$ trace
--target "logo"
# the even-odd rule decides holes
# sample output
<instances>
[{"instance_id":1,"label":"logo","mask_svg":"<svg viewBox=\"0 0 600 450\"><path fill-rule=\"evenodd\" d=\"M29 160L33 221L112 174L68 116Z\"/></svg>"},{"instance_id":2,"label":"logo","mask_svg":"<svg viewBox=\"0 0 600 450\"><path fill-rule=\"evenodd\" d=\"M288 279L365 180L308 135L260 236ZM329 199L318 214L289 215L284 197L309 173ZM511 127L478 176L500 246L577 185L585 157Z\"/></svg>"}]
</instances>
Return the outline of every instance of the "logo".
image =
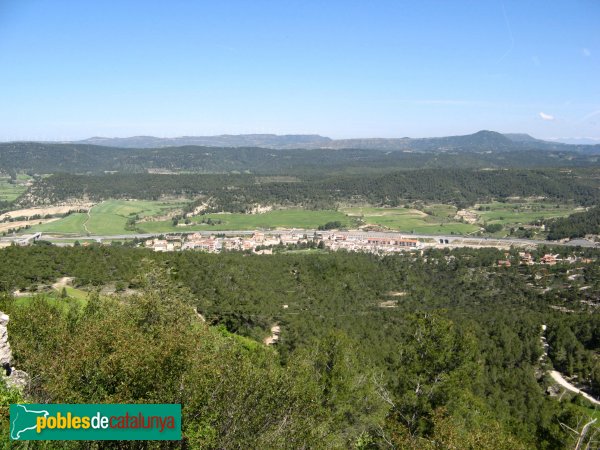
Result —
<instances>
[{"instance_id":1,"label":"logo","mask_svg":"<svg viewBox=\"0 0 600 450\"><path fill-rule=\"evenodd\" d=\"M181 440L181 405L177 404L10 404L10 439L15 440Z\"/></svg>"}]
</instances>

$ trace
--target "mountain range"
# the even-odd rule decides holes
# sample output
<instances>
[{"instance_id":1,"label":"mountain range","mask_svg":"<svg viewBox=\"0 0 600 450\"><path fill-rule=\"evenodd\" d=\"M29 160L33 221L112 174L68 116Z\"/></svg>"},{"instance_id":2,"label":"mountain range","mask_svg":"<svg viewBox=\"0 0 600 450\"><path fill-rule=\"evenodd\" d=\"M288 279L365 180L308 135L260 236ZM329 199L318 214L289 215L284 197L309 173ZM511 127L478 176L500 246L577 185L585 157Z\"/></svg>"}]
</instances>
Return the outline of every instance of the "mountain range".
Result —
<instances>
[{"instance_id":1,"label":"mountain range","mask_svg":"<svg viewBox=\"0 0 600 450\"><path fill-rule=\"evenodd\" d=\"M97 145L122 148L158 148L183 146L234 147L258 147L270 149L366 149L392 151L493 151L528 149L555 151L565 151L592 154L600 153L600 145L577 145L546 141L534 138L527 134L503 134L492 131L483 130L470 135L426 138L376 138L334 139L318 135L286 135L264 134L223 135L215 136L187 136L171 138L162 138L150 136L140 136L121 138L94 137L79 141L73 141L68 143Z\"/></svg>"},{"instance_id":2,"label":"mountain range","mask_svg":"<svg viewBox=\"0 0 600 450\"><path fill-rule=\"evenodd\" d=\"M352 171L433 168L483 168L600 167L600 145L572 145L547 142L521 134L504 134L488 131L481 131L471 135L421 139L358 139L336 140L314 135L250 135L203 137L187 137L168 139L145 137L116 139L94 138L78 142L14 142L0 143L0 173L25 171L41 174L64 172L70 173L139 172L177 173L184 172L207 173L247 172L256 173L303 173L312 174L336 171Z\"/></svg>"}]
</instances>

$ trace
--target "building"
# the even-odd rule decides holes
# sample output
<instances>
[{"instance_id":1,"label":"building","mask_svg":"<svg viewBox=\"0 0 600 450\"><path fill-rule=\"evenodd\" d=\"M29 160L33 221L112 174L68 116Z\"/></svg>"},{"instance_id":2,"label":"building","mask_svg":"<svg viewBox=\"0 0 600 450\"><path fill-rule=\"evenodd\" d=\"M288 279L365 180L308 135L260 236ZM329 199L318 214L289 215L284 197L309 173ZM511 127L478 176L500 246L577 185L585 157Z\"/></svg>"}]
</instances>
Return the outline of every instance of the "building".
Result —
<instances>
[{"instance_id":1,"label":"building","mask_svg":"<svg viewBox=\"0 0 600 450\"><path fill-rule=\"evenodd\" d=\"M550 265L554 265L557 263L559 254L554 255L550 254L545 254L541 259L541 263L543 264Z\"/></svg>"}]
</instances>

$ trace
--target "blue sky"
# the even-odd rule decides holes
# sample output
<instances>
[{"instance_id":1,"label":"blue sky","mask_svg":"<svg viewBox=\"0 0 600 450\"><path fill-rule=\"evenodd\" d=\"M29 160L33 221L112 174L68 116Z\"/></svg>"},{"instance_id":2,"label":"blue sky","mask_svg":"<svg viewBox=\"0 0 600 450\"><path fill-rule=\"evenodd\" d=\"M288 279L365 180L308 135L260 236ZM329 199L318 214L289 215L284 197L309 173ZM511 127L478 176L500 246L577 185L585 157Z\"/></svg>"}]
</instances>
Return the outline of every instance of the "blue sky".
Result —
<instances>
[{"instance_id":1,"label":"blue sky","mask_svg":"<svg viewBox=\"0 0 600 450\"><path fill-rule=\"evenodd\" d=\"M99 136L156 135L165 136L255 133L317 133L337 138L364 137L417 137L465 134L485 129L507 132L526 132L541 138L570 137L600 138L600 3L596 1L311 1L126 1L68 1L0 0L0 140L65 140Z\"/></svg>"}]
</instances>

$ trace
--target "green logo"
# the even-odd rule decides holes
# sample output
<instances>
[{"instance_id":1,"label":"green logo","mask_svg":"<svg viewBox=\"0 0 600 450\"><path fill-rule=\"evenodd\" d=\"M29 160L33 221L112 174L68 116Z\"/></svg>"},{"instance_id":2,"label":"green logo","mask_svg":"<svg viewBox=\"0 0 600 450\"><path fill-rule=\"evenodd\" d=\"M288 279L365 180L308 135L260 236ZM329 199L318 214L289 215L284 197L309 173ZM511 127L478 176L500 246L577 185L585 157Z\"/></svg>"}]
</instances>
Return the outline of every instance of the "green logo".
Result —
<instances>
[{"instance_id":1,"label":"green logo","mask_svg":"<svg viewBox=\"0 0 600 450\"><path fill-rule=\"evenodd\" d=\"M10 404L10 436L12 440L181 440L181 405L177 404Z\"/></svg>"}]
</instances>

